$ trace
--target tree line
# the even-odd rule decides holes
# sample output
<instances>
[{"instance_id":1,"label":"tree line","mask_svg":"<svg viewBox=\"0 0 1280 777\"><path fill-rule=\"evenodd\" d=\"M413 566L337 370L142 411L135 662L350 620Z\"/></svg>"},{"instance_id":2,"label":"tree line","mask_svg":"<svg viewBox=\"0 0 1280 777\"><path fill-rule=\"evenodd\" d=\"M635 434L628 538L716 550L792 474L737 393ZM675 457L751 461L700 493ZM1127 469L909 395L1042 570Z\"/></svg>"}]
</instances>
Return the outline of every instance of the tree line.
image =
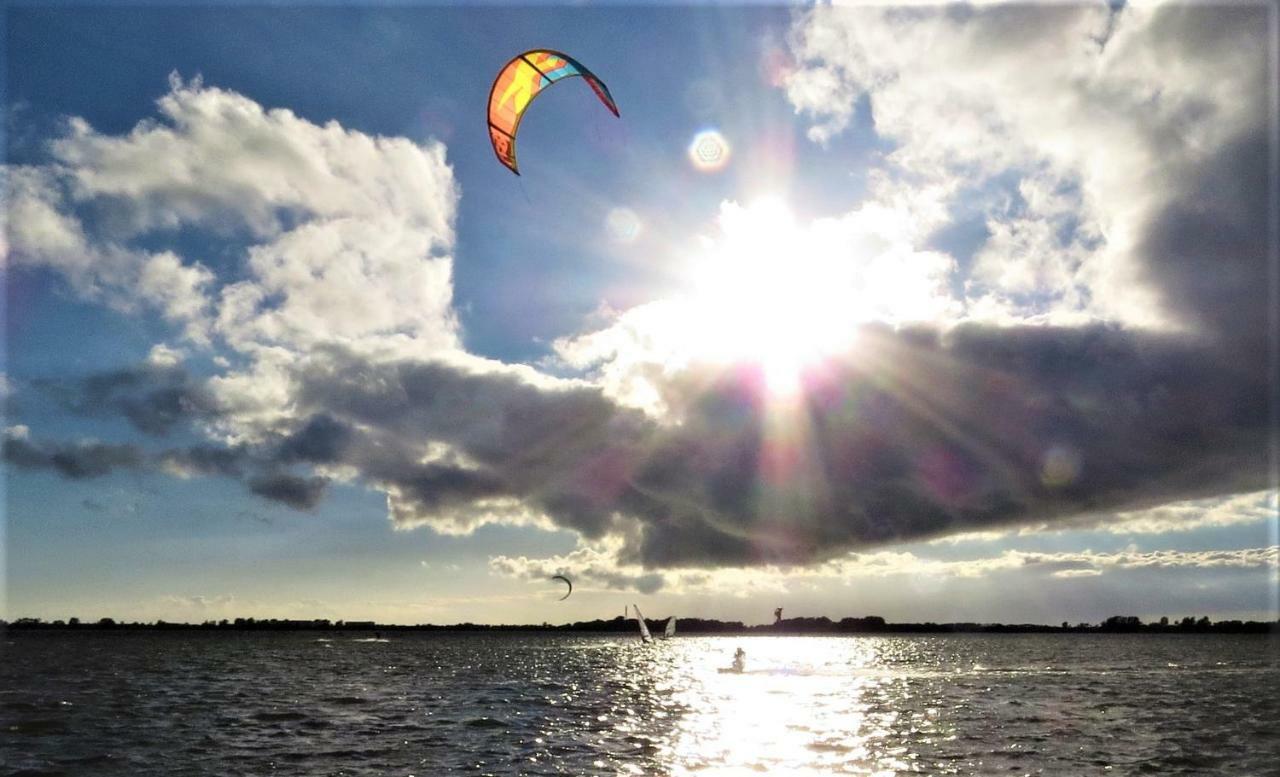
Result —
<instances>
[{"instance_id":1,"label":"tree line","mask_svg":"<svg viewBox=\"0 0 1280 777\"><path fill-rule=\"evenodd\" d=\"M1097 624L1063 622L1059 625L956 622L891 623L879 616L846 617L837 621L824 616L778 619L774 623L750 625L735 621L695 618L677 618L677 634L863 634L908 633L1252 633L1280 635L1280 621L1211 620L1206 616L1187 616L1173 622L1166 616L1155 622L1145 623L1136 616L1114 615ZM160 620L145 622L120 622L108 617L86 621L76 617L50 621L26 617L9 622L0 619L0 628L14 631L37 630L162 630L237 631L414 631L469 632L477 631L626 633L638 630L634 619L616 616L608 620L595 620L561 624L489 624L459 623L446 625L426 624L410 625L323 619L259 619L248 617L204 621L200 623L179 623ZM667 618L645 619L651 631L661 631Z\"/></svg>"}]
</instances>

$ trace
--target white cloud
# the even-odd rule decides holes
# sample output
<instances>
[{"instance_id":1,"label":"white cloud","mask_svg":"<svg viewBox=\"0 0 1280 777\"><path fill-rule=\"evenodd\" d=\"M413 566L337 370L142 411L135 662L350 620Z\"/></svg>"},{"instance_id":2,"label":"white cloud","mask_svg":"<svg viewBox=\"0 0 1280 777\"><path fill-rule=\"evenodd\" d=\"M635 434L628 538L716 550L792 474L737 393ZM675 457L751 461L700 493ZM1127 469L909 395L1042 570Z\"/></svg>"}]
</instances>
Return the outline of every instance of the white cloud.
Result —
<instances>
[{"instance_id":1,"label":"white cloud","mask_svg":"<svg viewBox=\"0 0 1280 777\"><path fill-rule=\"evenodd\" d=\"M237 350L254 355L274 345L299 352L321 342L341 342L351 347L426 353L457 348L457 324L451 309L451 250L458 192L442 144L370 136L332 123L316 125L284 109L266 109L245 96L175 77L159 103L160 121L143 121L125 135L102 135L78 117L69 120L67 133L50 144L52 161L44 166L9 168L9 253L16 262L50 267L64 275L78 293L130 312L141 302L160 312L199 345L216 336ZM204 258L136 248L140 240L163 241L181 229L196 229L246 248L243 267L222 267L216 275Z\"/></svg>"},{"instance_id":2,"label":"white cloud","mask_svg":"<svg viewBox=\"0 0 1280 777\"><path fill-rule=\"evenodd\" d=\"M533 509L519 500L510 498L482 499L455 506L424 506L402 487L393 483L382 483L381 487L387 495L388 516L397 530L410 530L426 526L440 534L454 536L469 535L479 527L490 524L534 527L548 531L556 530L554 523L543 514Z\"/></svg>"},{"instance_id":3,"label":"white cloud","mask_svg":"<svg viewBox=\"0 0 1280 777\"><path fill-rule=\"evenodd\" d=\"M151 348L145 361L150 366L158 368L170 368L178 366L186 356L186 352L180 348L174 348L164 343L157 343Z\"/></svg>"},{"instance_id":4,"label":"white cloud","mask_svg":"<svg viewBox=\"0 0 1280 777\"><path fill-rule=\"evenodd\" d=\"M1161 309L1132 254L1141 229L1156 210L1178 192L1188 170L1257 119L1263 102L1249 97L1264 93L1266 36L1230 34L1248 19L1233 11L1130 4L1114 11L1106 4L905 10L900 8L819 6L799 16L791 34L792 51L798 64L785 83L794 108L812 119L811 137L822 142L847 128L856 98L867 95L878 135L896 144L888 158L893 170L928 180L952 182L956 193L970 198L975 184L995 185L999 176L1019 181L1015 207L989 207L985 216L992 237L978 254L969 282L970 315L1001 320L1050 316L1062 323L1096 316L1139 325L1186 325L1173 312Z\"/></svg>"},{"instance_id":5,"label":"white cloud","mask_svg":"<svg viewBox=\"0 0 1280 777\"><path fill-rule=\"evenodd\" d=\"M248 351L261 344L280 344L297 350L323 342L341 342L358 347L375 345L402 351L430 352L456 347L456 324L451 307L451 264L447 258L430 258L437 236L406 223L401 213L312 221L281 235L277 240L250 248L248 265L253 279L225 288L217 329L234 345Z\"/></svg>"},{"instance_id":6,"label":"white cloud","mask_svg":"<svg viewBox=\"0 0 1280 777\"><path fill-rule=\"evenodd\" d=\"M129 313L159 311L196 348L230 347L214 357L223 372L206 383L222 413L204 420L208 432L229 444L258 443L298 424L292 374L318 346L339 346L375 361L398 357L463 359L452 302L452 251L458 190L442 144L373 136L330 122L317 125L285 109L266 109L248 97L174 75L158 105L159 116L120 135L99 133L80 117L68 120L66 133L50 143L48 164L7 169L8 258L17 263L47 267L62 275L76 294ZM438 529L463 531L490 520L536 521L508 505L482 505L466 514L434 516ZM202 232L210 244L242 251L231 261L179 254L175 239L180 230ZM392 518L402 527L424 522L394 486L384 485ZM186 356L185 350L159 344L148 357L152 365L173 366ZM175 463L171 474L190 475ZM175 248L154 250L173 240Z\"/></svg>"},{"instance_id":7,"label":"white cloud","mask_svg":"<svg viewBox=\"0 0 1280 777\"><path fill-rule=\"evenodd\" d=\"M1269 490L1202 499L1175 501L1155 507L1103 515L1085 515L1078 519L1052 523L1030 524L1004 531L965 532L931 540L930 545L953 545L971 542L994 542L1014 536L1025 536L1043 533L1067 533L1100 532L1116 535L1157 535L1256 524L1280 519L1280 505L1277 492Z\"/></svg>"},{"instance_id":8,"label":"white cloud","mask_svg":"<svg viewBox=\"0 0 1280 777\"><path fill-rule=\"evenodd\" d=\"M70 121L70 133L52 144L53 151L77 201L101 200L113 209L107 229L120 238L190 225L224 231L247 230L259 239L279 235L292 220L335 219L393 214L447 246L451 240L455 187L440 144L420 146L402 138L380 138L345 129L334 120L318 126L285 109L265 109L248 97L206 85L198 78L186 83L175 74L158 106L163 121L145 121L124 136L100 135L81 118Z\"/></svg>"},{"instance_id":9,"label":"white cloud","mask_svg":"<svg viewBox=\"0 0 1280 777\"><path fill-rule=\"evenodd\" d=\"M757 594L785 592L804 585L898 578L927 578L934 581L972 579L1011 574L1042 574L1053 579L1099 577L1113 570L1255 569L1273 567L1280 563L1280 546L1213 551L1139 551L1135 549L1112 553L1087 551L1050 553L1006 550L997 555L959 560L948 560L924 557L908 551L884 551L849 554L819 565L782 567L773 565L751 568L728 567L712 570L671 570L649 573L640 566L617 562L619 543L584 543L568 554L540 559L499 556L489 559L491 573L529 580L564 574L589 586L652 593L658 591L678 595L710 595L745 597Z\"/></svg>"},{"instance_id":10,"label":"white cloud","mask_svg":"<svg viewBox=\"0 0 1280 777\"><path fill-rule=\"evenodd\" d=\"M1181 501L1145 510L1118 513L1114 519L1098 522L1095 528L1115 534L1158 534L1259 523L1270 520L1275 521L1280 513L1276 491L1264 491L1211 499Z\"/></svg>"},{"instance_id":11,"label":"white cloud","mask_svg":"<svg viewBox=\"0 0 1280 777\"><path fill-rule=\"evenodd\" d=\"M633 590L645 594L654 593L663 587L667 578L663 574L617 563L615 559L621 543L608 541L593 545L583 544L568 554L544 559L498 556L489 559L489 568L492 573L524 580L546 580L555 575L564 575L574 581L575 589Z\"/></svg>"},{"instance_id":12,"label":"white cloud","mask_svg":"<svg viewBox=\"0 0 1280 777\"><path fill-rule=\"evenodd\" d=\"M72 213L73 202L64 194L63 167L53 166L47 168L11 167L7 169L6 229L8 237L6 261L14 264L46 266L62 274L78 294L124 312L137 312L141 303L177 326L193 341L208 342L209 290L214 275L199 262L185 263L173 252L135 249L109 239L97 239L87 234L83 224Z\"/></svg>"},{"instance_id":13,"label":"white cloud","mask_svg":"<svg viewBox=\"0 0 1280 777\"><path fill-rule=\"evenodd\" d=\"M1265 568L1277 564L1279 546L1215 551L1178 551L1170 550L1143 552L1133 550L1111 553L1089 551L1055 552L1051 553L1007 550L995 556L961 560L944 560L924 558L909 552L886 551L867 554L852 554L816 570L814 574L849 579L926 575L943 578L979 578L1001 573L1022 572L1030 573L1043 572L1054 578L1095 577L1112 570L1159 569Z\"/></svg>"}]
</instances>

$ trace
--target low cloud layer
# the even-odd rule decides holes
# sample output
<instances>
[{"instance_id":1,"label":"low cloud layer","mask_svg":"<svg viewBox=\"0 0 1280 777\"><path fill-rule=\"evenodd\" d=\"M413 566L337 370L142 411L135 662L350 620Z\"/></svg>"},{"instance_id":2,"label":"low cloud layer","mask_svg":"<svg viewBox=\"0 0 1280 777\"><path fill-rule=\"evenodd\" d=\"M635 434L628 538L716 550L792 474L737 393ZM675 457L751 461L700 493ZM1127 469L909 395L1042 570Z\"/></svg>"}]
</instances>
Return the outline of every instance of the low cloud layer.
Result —
<instances>
[{"instance_id":1,"label":"low cloud layer","mask_svg":"<svg viewBox=\"0 0 1280 777\"><path fill-rule=\"evenodd\" d=\"M245 475L253 492L300 508L315 506L330 478L353 479L387 492L391 517L402 527L426 525L448 532L467 531L486 522L543 522L593 538L621 536L620 559L652 567L813 563L865 547L1079 516L1135 509L1217 494L1259 491L1267 486L1266 394L1252 376L1175 337L1134 335L1108 327L993 329L965 326L948 332L867 330L857 351L814 374L811 394L780 417L754 370L707 367L668 387L676 418L663 422L609 400L599 388L584 384L548 383L502 367L414 361L383 362L340 348L320 350L289 374L287 384L297 419L293 428L221 456L208 446L170 452L157 459L170 468L200 474Z\"/></svg>"},{"instance_id":2,"label":"low cloud layer","mask_svg":"<svg viewBox=\"0 0 1280 777\"><path fill-rule=\"evenodd\" d=\"M110 444L93 441L70 443L49 443L30 440L28 430L23 425L6 429L3 441L3 455L6 463L25 470L52 470L70 479L80 480L104 476L116 470L138 470L144 466L145 457L137 446L126 444Z\"/></svg>"},{"instance_id":3,"label":"low cloud layer","mask_svg":"<svg viewBox=\"0 0 1280 777\"><path fill-rule=\"evenodd\" d=\"M37 381L36 387L60 402L65 409L77 415L108 417L122 416L139 431L150 436L165 436L176 427L184 428L188 425L212 418L219 414L218 402L206 385L190 375L179 364L160 364L148 362L137 366L92 375L73 381Z\"/></svg>"},{"instance_id":4,"label":"low cloud layer","mask_svg":"<svg viewBox=\"0 0 1280 777\"><path fill-rule=\"evenodd\" d=\"M635 565L617 565L609 549L581 547L568 554L541 559L500 556L490 558L489 569L492 574L533 582L548 580L551 575L569 573L580 590L609 590L628 589L647 594L746 596L785 592L803 584L821 581L841 583L902 579L931 581L934 585L949 581L969 581L1002 576L1019 576L1057 580L1077 578L1098 578L1114 573L1158 574L1172 572L1182 576L1199 573L1274 571L1280 562L1280 547L1264 547L1206 551L1148 551L1128 550L1116 552L1073 551L1049 553L1006 550L996 555L955 560L924 557L911 552L890 550L849 554L822 564L799 567L768 566L749 570L733 568L712 572L686 571L647 572Z\"/></svg>"}]
</instances>

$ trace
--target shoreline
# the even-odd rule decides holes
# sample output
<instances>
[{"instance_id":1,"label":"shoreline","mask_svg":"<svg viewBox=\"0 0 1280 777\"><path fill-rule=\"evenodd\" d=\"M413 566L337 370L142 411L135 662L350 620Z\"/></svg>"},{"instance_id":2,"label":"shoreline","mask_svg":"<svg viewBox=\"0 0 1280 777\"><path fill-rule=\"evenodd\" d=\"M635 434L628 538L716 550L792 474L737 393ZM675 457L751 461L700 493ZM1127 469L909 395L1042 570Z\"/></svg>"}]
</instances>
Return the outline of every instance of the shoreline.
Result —
<instances>
[{"instance_id":1,"label":"shoreline","mask_svg":"<svg viewBox=\"0 0 1280 777\"><path fill-rule=\"evenodd\" d=\"M773 624L746 624L708 619L676 618L677 635L787 635L1011 633L1059 634L1086 633L1209 634L1263 634L1280 636L1280 621L1210 620L1185 618L1175 623L1143 623L1133 616L1114 616L1098 624L1017 624L961 622L951 623L890 623L876 616L833 621L825 617L785 619ZM106 617L93 622L46 621L23 617L12 622L0 621L0 633L32 631L82 632L151 631L245 632L254 631L352 632L474 632L630 634L636 630L636 621L618 616L610 620L582 621L557 625L547 624L381 624L369 621L347 621L239 618L198 623L144 622L118 622ZM666 619L645 619L650 629L660 631Z\"/></svg>"}]
</instances>

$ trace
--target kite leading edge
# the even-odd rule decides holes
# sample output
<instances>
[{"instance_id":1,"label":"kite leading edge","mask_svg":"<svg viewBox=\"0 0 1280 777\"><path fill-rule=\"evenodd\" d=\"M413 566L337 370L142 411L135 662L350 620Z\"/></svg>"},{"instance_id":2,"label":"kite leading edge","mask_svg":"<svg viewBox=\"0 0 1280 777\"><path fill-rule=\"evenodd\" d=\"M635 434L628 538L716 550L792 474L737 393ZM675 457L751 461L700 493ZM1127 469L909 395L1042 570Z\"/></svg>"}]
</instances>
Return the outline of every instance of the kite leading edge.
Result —
<instances>
[{"instance_id":1,"label":"kite leading edge","mask_svg":"<svg viewBox=\"0 0 1280 777\"><path fill-rule=\"evenodd\" d=\"M559 601L562 601L568 598L572 592L573 588L572 582L565 575L553 575L548 579L564 581L568 587L568 589L564 596L560 597Z\"/></svg>"},{"instance_id":2,"label":"kite leading edge","mask_svg":"<svg viewBox=\"0 0 1280 777\"><path fill-rule=\"evenodd\" d=\"M585 79L600 100L616 117L620 116L617 106L604 83L583 65L565 54L550 50L531 50L514 57L499 71L491 89L488 108L488 124L491 141L498 160L515 174L519 175L515 149L515 140L519 125L525 111L538 94L555 82L568 77L579 76Z\"/></svg>"}]
</instances>

